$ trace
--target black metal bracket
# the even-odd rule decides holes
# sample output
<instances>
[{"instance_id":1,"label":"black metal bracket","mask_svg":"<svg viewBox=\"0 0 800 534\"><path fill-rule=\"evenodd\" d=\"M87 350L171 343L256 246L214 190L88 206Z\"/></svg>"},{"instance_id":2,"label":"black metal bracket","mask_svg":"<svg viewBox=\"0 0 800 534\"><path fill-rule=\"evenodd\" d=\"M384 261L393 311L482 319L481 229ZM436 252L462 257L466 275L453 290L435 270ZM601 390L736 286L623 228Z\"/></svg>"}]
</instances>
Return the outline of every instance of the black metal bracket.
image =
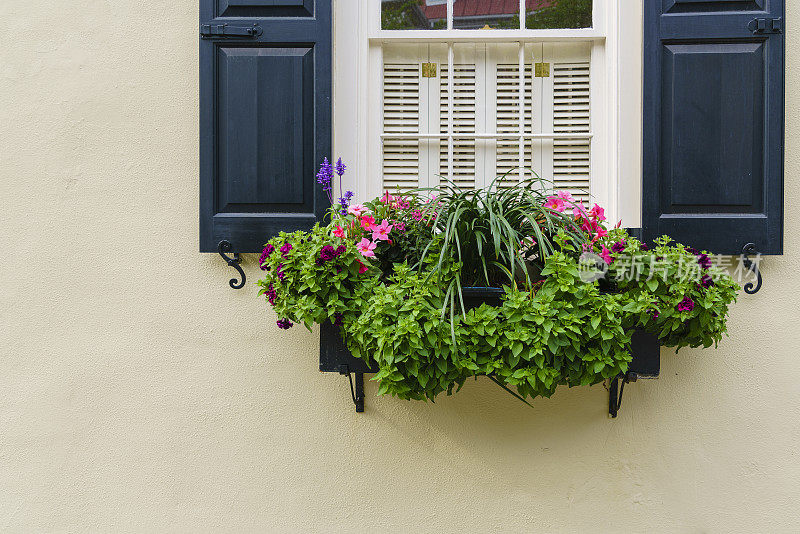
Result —
<instances>
[{"instance_id":1,"label":"black metal bracket","mask_svg":"<svg viewBox=\"0 0 800 534\"><path fill-rule=\"evenodd\" d=\"M754 243L748 243L743 247L742 254L742 262L744 267L756 275L757 279L755 286L753 282L749 282L744 285L744 292L751 295L758 292L762 285L762 276L757 262L754 262L747 256L752 255L757 255L759 254Z\"/></svg>"},{"instance_id":2,"label":"black metal bracket","mask_svg":"<svg viewBox=\"0 0 800 534\"><path fill-rule=\"evenodd\" d=\"M629 371L623 375L619 375L611 379L609 386L609 416L615 419L621 406L625 383L630 382L634 382L638 379L638 375L633 372ZM620 380L623 382L619 385Z\"/></svg>"},{"instance_id":3,"label":"black metal bracket","mask_svg":"<svg viewBox=\"0 0 800 534\"><path fill-rule=\"evenodd\" d=\"M241 261L240 253L234 253L232 258L228 256L224 253L233 251L233 245L228 240L221 240L218 245L218 253L226 262L230 266L237 270L240 276L241 281L237 280L237 278L230 278L229 283L230 287L234 289L240 289L244 287L246 280L246 276L240 265Z\"/></svg>"},{"instance_id":4,"label":"black metal bracket","mask_svg":"<svg viewBox=\"0 0 800 534\"><path fill-rule=\"evenodd\" d=\"M358 413L364 413L364 373L351 373L347 365L342 365L339 370L340 375L347 375L349 381L352 400L355 406L355 411ZM355 374L355 387L353 381L352 374Z\"/></svg>"}]
</instances>

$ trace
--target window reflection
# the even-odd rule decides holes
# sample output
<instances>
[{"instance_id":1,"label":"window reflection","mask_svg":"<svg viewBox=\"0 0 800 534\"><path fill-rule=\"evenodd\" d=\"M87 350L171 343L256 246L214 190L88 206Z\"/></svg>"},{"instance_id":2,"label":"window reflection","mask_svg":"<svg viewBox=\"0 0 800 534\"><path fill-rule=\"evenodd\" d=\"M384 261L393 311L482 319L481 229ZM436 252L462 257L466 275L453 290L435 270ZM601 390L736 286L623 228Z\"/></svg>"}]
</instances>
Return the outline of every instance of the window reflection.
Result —
<instances>
[{"instance_id":1,"label":"window reflection","mask_svg":"<svg viewBox=\"0 0 800 534\"><path fill-rule=\"evenodd\" d=\"M556 29L579 28L592 28L592 0L526 0L526 28L531 29Z\"/></svg>"},{"instance_id":2,"label":"window reflection","mask_svg":"<svg viewBox=\"0 0 800 534\"><path fill-rule=\"evenodd\" d=\"M425 30L436 29L447 29L447 5L446 0L382 0L381 9L381 27L385 30L406 30L421 29Z\"/></svg>"},{"instance_id":3,"label":"window reflection","mask_svg":"<svg viewBox=\"0 0 800 534\"><path fill-rule=\"evenodd\" d=\"M519 16L520 4L519 0L455 0L453 8L454 19L453 27L459 29L520 29Z\"/></svg>"}]
</instances>

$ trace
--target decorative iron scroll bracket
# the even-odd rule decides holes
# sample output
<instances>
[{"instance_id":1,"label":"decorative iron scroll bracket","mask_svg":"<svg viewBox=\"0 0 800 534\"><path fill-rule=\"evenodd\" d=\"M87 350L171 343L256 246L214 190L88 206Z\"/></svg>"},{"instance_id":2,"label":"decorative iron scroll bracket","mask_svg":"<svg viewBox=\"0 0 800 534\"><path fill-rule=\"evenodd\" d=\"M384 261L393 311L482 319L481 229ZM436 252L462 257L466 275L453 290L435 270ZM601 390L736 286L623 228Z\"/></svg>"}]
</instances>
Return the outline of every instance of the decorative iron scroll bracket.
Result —
<instances>
[{"instance_id":1,"label":"decorative iron scroll bracket","mask_svg":"<svg viewBox=\"0 0 800 534\"><path fill-rule=\"evenodd\" d=\"M633 372L629 371L624 375L619 375L611 379L609 387L609 418L616 418L619 410L621 406L625 383L630 382L634 382L638 379L638 375ZM623 381L621 385L619 384L620 380Z\"/></svg>"},{"instance_id":2,"label":"decorative iron scroll bracket","mask_svg":"<svg viewBox=\"0 0 800 534\"><path fill-rule=\"evenodd\" d=\"M239 273L241 281L237 280L237 278L230 278L229 283L230 287L234 289L240 289L244 287L246 280L246 276L240 265L241 261L240 253L233 253L233 257L229 257L224 253L233 251L233 245L228 240L221 240L218 245L218 253L226 262L229 266L234 268Z\"/></svg>"},{"instance_id":3,"label":"decorative iron scroll bracket","mask_svg":"<svg viewBox=\"0 0 800 534\"><path fill-rule=\"evenodd\" d=\"M762 276L759 268L758 261L754 262L747 256L752 255L759 255L759 254L754 243L749 243L744 246L742 253L742 262L744 267L756 275L757 278L755 286L752 281L747 283L744 286L744 292L751 295L758 292L762 285Z\"/></svg>"},{"instance_id":4,"label":"decorative iron scroll bracket","mask_svg":"<svg viewBox=\"0 0 800 534\"><path fill-rule=\"evenodd\" d=\"M341 365L338 372L342 375L347 375L349 381L352 400L355 406L355 411L358 413L364 413L364 373L351 373L347 365ZM352 374L355 374L355 387L353 381Z\"/></svg>"}]
</instances>

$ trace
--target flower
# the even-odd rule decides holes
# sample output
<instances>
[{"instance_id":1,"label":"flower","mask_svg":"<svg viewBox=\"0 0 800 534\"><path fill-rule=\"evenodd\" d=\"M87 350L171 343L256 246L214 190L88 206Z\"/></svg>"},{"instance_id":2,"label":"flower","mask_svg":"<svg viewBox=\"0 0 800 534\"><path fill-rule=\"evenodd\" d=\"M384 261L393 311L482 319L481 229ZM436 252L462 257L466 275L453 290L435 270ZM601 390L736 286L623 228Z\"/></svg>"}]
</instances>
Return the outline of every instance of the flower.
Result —
<instances>
[{"instance_id":1,"label":"flower","mask_svg":"<svg viewBox=\"0 0 800 534\"><path fill-rule=\"evenodd\" d=\"M380 202L387 204L391 203L396 199L390 195L388 191L386 191L384 195L381 197Z\"/></svg>"},{"instance_id":2,"label":"flower","mask_svg":"<svg viewBox=\"0 0 800 534\"><path fill-rule=\"evenodd\" d=\"M652 310L652 319L654 320L658 319L659 315L660 315L658 311L659 310Z\"/></svg>"},{"instance_id":3,"label":"flower","mask_svg":"<svg viewBox=\"0 0 800 534\"><path fill-rule=\"evenodd\" d=\"M423 217L422 211L420 210L414 210L412 213L412 218L417 222L421 221Z\"/></svg>"},{"instance_id":4,"label":"flower","mask_svg":"<svg viewBox=\"0 0 800 534\"><path fill-rule=\"evenodd\" d=\"M283 281L286 275L285 274L282 270L285 264L281 263L280 263L277 268L276 270L276 274L279 280Z\"/></svg>"},{"instance_id":5,"label":"flower","mask_svg":"<svg viewBox=\"0 0 800 534\"><path fill-rule=\"evenodd\" d=\"M565 205L564 200L558 197L551 196L547 198L547 200L543 206L547 208L559 212L563 212L565 209Z\"/></svg>"},{"instance_id":6,"label":"flower","mask_svg":"<svg viewBox=\"0 0 800 534\"><path fill-rule=\"evenodd\" d=\"M714 285L714 282L711 276L707 274L705 274L701 279L698 285L706 289Z\"/></svg>"},{"instance_id":7,"label":"flower","mask_svg":"<svg viewBox=\"0 0 800 534\"><path fill-rule=\"evenodd\" d=\"M343 238L345 237L345 233L344 229L340 226L337 225L334 230L333 233L334 236L339 238Z\"/></svg>"},{"instance_id":8,"label":"flower","mask_svg":"<svg viewBox=\"0 0 800 534\"><path fill-rule=\"evenodd\" d=\"M337 159L336 168L336 173L339 177L343 176L347 167L346 166L342 161L341 157Z\"/></svg>"},{"instance_id":9,"label":"flower","mask_svg":"<svg viewBox=\"0 0 800 534\"><path fill-rule=\"evenodd\" d=\"M602 250L600 255L602 259L603 259L605 263L610 265L614 260L613 256L611 256L610 251L604 246L602 246Z\"/></svg>"},{"instance_id":10,"label":"flower","mask_svg":"<svg viewBox=\"0 0 800 534\"><path fill-rule=\"evenodd\" d=\"M372 242L365 238L363 238L357 245L357 250L365 257L375 257L374 249L376 248L377 244Z\"/></svg>"},{"instance_id":11,"label":"flower","mask_svg":"<svg viewBox=\"0 0 800 534\"><path fill-rule=\"evenodd\" d=\"M579 219L582 218L586 218L586 212L581 200L576 203L572 203L573 211L573 216Z\"/></svg>"},{"instance_id":12,"label":"flower","mask_svg":"<svg viewBox=\"0 0 800 534\"><path fill-rule=\"evenodd\" d=\"M353 196L353 192L349 190L345 192L344 196L338 199L339 204L340 208L340 214L345 217L348 213L348 207L351 200Z\"/></svg>"},{"instance_id":13,"label":"flower","mask_svg":"<svg viewBox=\"0 0 800 534\"><path fill-rule=\"evenodd\" d=\"M288 329L292 327L293 323L288 319L281 319L277 321L277 326L281 329Z\"/></svg>"},{"instance_id":14,"label":"flower","mask_svg":"<svg viewBox=\"0 0 800 534\"><path fill-rule=\"evenodd\" d=\"M640 250L645 251L649 251L649 246L645 243L643 241L640 245Z\"/></svg>"},{"instance_id":15,"label":"flower","mask_svg":"<svg viewBox=\"0 0 800 534\"><path fill-rule=\"evenodd\" d=\"M270 284L267 291L265 293L270 304L270 305L274 306L277 298L277 293L274 288L272 283Z\"/></svg>"},{"instance_id":16,"label":"flower","mask_svg":"<svg viewBox=\"0 0 800 534\"><path fill-rule=\"evenodd\" d=\"M601 221L605 221L606 219L604 212L604 208L595 203L590 212L590 216L594 219Z\"/></svg>"},{"instance_id":17,"label":"flower","mask_svg":"<svg viewBox=\"0 0 800 534\"><path fill-rule=\"evenodd\" d=\"M698 257L698 264L704 269L709 269L711 266L711 261L707 254L700 254Z\"/></svg>"},{"instance_id":18,"label":"flower","mask_svg":"<svg viewBox=\"0 0 800 534\"><path fill-rule=\"evenodd\" d=\"M620 240L612 245L612 249L611 250L616 253L620 253L625 251L626 243L624 240Z\"/></svg>"},{"instance_id":19,"label":"flower","mask_svg":"<svg viewBox=\"0 0 800 534\"><path fill-rule=\"evenodd\" d=\"M567 191L563 190L559 190L561 191L557 191L557 197L566 201L572 202L573 201L573 197L571 193Z\"/></svg>"},{"instance_id":20,"label":"flower","mask_svg":"<svg viewBox=\"0 0 800 534\"><path fill-rule=\"evenodd\" d=\"M359 271L358 269L359 274L363 274L367 272L368 271L368 267L363 263L359 260L356 261L359 263Z\"/></svg>"},{"instance_id":21,"label":"flower","mask_svg":"<svg viewBox=\"0 0 800 534\"><path fill-rule=\"evenodd\" d=\"M266 244L259 259L259 263L261 270L267 270L267 268L264 264L268 258L274 250L274 246L270 244Z\"/></svg>"},{"instance_id":22,"label":"flower","mask_svg":"<svg viewBox=\"0 0 800 534\"><path fill-rule=\"evenodd\" d=\"M320 259L322 263L330 261L336 258L336 252L334 248L330 245L326 245L321 248L320 254Z\"/></svg>"},{"instance_id":23,"label":"flower","mask_svg":"<svg viewBox=\"0 0 800 534\"><path fill-rule=\"evenodd\" d=\"M331 183L333 175L333 169L326 157L324 160L317 175L317 182L322 186L324 191L330 191L332 187Z\"/></svg>"},{"instance_id":24,"label":"flower","mask_svg":"<svg viewBox=\"0 0 800 534\"><path fill-rule=\"evenodd\" d=\"M689 297L685 296L681 302L677 306L678 311L692 311L695 305L694 301Z\"/></svg>"},{"instance_id":25,"label":"flower","mask_svg":"<svg viewBox=\"0 0 800 534\"><path fill-rule=\"evenodd\" d=\"M347 213L359 217L368 211L366 207L362 204L356 204L348 208Z\"/></svg>"},{"instance_id":26,"label":"flower","mask_svg":"<svg viewBox=\"0 0 800 534\"><path fill-rule=\"evenodd\" d=\"M371 231L373 229L375 221L375 218L371 216L364 216L361 220L361 225L363 229L367 231Z\"/></svg>"},{"instance_id":27,"label":"flower","mask_svg":"<svg viewBox=\"0 0 800 534\"><path fill-rule=\"evenodd\" d=\"M281 254L282 252L283 257L287 257L288 253L292 250L293 246L289 243L285 242L283 246L280 249Z\"/></svg>"},{"instance_id":28,"label":"flower","mask_svg":"<svg viewBox=\"0 0 800 534\"><path fill-rule=\"evenodd\" d=\"M389 234L392 230L393 226L389 224L387 220L384 219L380 225L373 226L372 238L376 241L380 240L387 241L389 240Z\"/></svg>"},{"instance_id":29,"label":"flower","mask_svg":"<svg viewBox=\"0 0 800 534\"><path fill-rule=\"evenodd\" d=\"M395 222L394 225L396 231L400 233L405 233L406 229L405 224L404 222Z\"/></svg>"}]
</instances>

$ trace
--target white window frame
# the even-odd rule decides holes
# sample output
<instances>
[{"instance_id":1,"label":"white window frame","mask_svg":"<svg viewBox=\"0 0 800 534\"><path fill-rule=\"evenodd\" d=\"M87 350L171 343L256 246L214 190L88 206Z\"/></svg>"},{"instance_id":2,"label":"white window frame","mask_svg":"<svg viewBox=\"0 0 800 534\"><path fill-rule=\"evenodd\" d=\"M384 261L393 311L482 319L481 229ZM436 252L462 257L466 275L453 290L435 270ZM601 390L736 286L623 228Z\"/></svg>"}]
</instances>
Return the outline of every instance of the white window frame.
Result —
<instances>
[{"instance_id":1,"label":"white window frame","mask_svg":"<svg viewBox=\"0 0 800 534\"><path fill-rule=\"evenodd\" d=\"M537 43L546 42L591 42L591 192L593 199L605 208L610 220L622 219L626 227L640 226L641 217L641 115L642 8L639 2L629 2L622 8L618 0L594 0L593 29L514 30L461 30L452 28L436 30L380 30L380 0L334 0L334 94L333 98L334 154L350 163L345 185L356 193L356 199L365 200L379 195L381 186L382 83L383 45L391 43L436 42L443 43L476 42Z\"/></svg>"}]
</instances>

